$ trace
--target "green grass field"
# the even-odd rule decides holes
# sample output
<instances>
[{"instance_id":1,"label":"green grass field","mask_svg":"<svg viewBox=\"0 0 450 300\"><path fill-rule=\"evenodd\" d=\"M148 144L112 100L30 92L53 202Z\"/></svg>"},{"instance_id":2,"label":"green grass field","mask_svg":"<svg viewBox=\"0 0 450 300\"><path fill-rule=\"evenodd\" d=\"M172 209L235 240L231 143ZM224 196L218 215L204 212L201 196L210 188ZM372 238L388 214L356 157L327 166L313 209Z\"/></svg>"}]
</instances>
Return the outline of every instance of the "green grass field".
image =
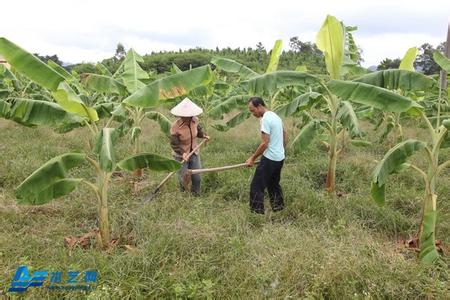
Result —
<instances>
[{"instance_id":1,"label":"green grass field","mask_svg":"<svg viewBox=\"0 0 450 300\"><path fill-rule=\"evenodd\" d=\"M96 200L91 190L81 186L68 196L39 207L15 205L14 189L39 166L54 156L67 152L83 151L86 147L87 128L78 129L62 136L47 128L31 129L0 119L0 297L16 297L7 291L18 264L25 264L34 270L45 269L58 271L98 269L98 286L90 293L47 290L43 288L29 288L26 297L38 299L47 298L133 299L137 298L224 299L249 298L404 299L450 298L450 168L444 172L438 183L438 213L437 236L444 245L443 260L430 267L422 266L415 253L400 242L417 234L424 189L422 179L409 171L393 176L387 188L387 205L379 208L370 197L370 175L376 163L389 148L389 142L366 148L348 147L339 159L337 170L337 189L340 196L332 200L323 189L327 164L325 149L317 142L309 150L295 155L289 150L280 184L284 187L286 210L273 214L269 208L263 216L250 214L248 204L249 185L254 170L244 169L203 175L202 197L191 197L178 191L175 177L163 188L163 192L151 203L142 206L142 197L159 183L167 173L146 172L147 187L137 195L132 194L129 174L113 178L109 196L111 232L120 242L110 253L94 249L66 249L63 242L65 236L81 236L96 227ZM209 145L203 149L201 158L206 168L245 162L259 144L258 121L252 118L224 134L211 129L209 133L212 139ZM169 143L149 121L143 131L143 151L170 156ZM133 148L126 137L119 142L116 158L121 160ZM73 172L85 176L94 176L92 171L87 164ZM407 138L423 133L410 131L405 125ZM376 135L366 126L370 140L376 141ZM442 159L450 159L450 149L441 153ZM128 251L124 245L132 245L136 250ZM293 123L289 120L285 122L289 129Z\"/></svg>"}]
</instances>

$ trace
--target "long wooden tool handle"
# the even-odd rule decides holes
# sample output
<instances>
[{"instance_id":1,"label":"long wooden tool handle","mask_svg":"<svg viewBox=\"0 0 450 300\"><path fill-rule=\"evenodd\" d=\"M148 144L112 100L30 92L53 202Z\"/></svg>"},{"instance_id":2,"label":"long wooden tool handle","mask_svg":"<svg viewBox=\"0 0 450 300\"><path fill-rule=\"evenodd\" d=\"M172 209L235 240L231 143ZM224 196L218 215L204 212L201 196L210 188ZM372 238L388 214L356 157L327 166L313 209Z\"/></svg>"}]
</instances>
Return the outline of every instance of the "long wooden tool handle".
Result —
<instances>
[{"instance_id":1,"label":"long wooden tool handle","mask_svg":"<svg viewBox=\"0 0 450 300\"><path fill-rule=\"evenodd\" d=\"M156 188L154 192L154 193L158 192L160 188L164 185L171 176L177 172L175 171L170 173L163 179L163 180ZM206 140L203 140L188 154L187 159L189 159L192 154L195 153ZM184 163L185 161L186 160L182 160L181 163Z\"/></svg>"},{"instance_id":2,"label":"long wooden tool handle","mask_svg":"<svg viewBox=\"0 0 450 300\"><path fill-rule=\"evenodd\" d=\"M188 171L190 175L205 173L212 172L218 172L233 169L239 168L247 166L247 164L246 163L243 163L235 165L220 167L213 168L197 169L189 169ZM256 164L260 163L258 162L260 161L256 162L254 163Z\"/></svg>"},{"instance_id":3,"label":"long wooden tool handle","mask_svg":"<svg viewBox=\"0 0 450 300\"><path fill-rule=\"evenodd\" d=\"M187 155L187 160L189 160L189 159L200 147L206 140L207 139L203 139L191 152ZM181 163L184 163L185 161L186 160L182 160Z\"/></svg>"}]
</instances>

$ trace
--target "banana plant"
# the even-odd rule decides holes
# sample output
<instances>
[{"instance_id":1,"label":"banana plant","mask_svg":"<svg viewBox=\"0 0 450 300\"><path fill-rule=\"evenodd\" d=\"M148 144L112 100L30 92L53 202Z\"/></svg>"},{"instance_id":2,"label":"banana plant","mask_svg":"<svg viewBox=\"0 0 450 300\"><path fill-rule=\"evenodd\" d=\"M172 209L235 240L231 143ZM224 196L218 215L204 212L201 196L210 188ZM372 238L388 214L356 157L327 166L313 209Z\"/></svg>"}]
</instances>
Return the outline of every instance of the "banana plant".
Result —
<instances>
[{"instance_id":1,"label":"banana plant","mask_svg":"<svg viewBox=\"0 0 450 300\"><path fill-rule=\"evenodd\" d=\"M432 78L423 74L416 72L413 65L417 54L417 48L413 47L408 50L401 62L399 69L393 69L380 71L365 75L359 78L354 81L370 84L389 89L399 94L407 97L414 101L425 104L426 96L437 86L436 81ZM380 111L374 115L378 117L376 124L375 130L383 126L384 130L380 138L380 142L387 138L393 132L395 136L394 140L403 141L403 130L400 120L406 114Z\"/></svg>"},{"instance_id":2,"label":"banana plant","mask_svg":"<svg viewBox=\"0 0 450 300\"><path fill-rule=\"evenodd\" d=\"M285 74L281 71L277 71L279 61L282 51L282 40L276 40L275 44L271 51L270 59L267 67L265 73L260 74L252 70L248 67L233 60L224 58L214 57L211 61L219 70L238 75L237 81L233 82L237 86L230 96L221 101L217 101L217 105L212 108L212 116L215 118L223 118L223 115L239 107L242 111L227 121L225 125L219 124L213 125L214 128L220 131L225 131L236 126L246 120L250 115L246 107L248 98L254 95L249 89L249 85L248 81L266 75L271 74L270 78L276 78L273 80L286 80L286 84L278 89L270 89L270 93L265 94L265 101L268 108L273 110L282 102L292 100L278 97L284 87L296 86L295 82L292 78L292 71Z\"/></svg>"},{"instance_id":3,"label":"banana plant","mask_svg":"<svg viewBox=\"0 0 450 300\"><path fill-rule=\"evenodd\" d=\"M316 43L318 48L324 53L325 61L330 80L305 73L295 74L295 81L299 81L300 76L304 76L303 85L309 84L309 91L295 98L291 102L279 107L276 111L283 116L289 116L299 112L316 108L318 115L310 120L300 131L293 141L293 147L298 150L305 149L319 133L325 132L326 141L322 141L328 147L328 168L326 182L326 189L329 193L334 195L335 185L335 178L337 159L342 150L338 142L347 130L352 139L352 143L359 145L367 145L366 141L358 140L362 135L352 103L356 103L386 111L396 112L413 111L418 110L422 107L407 98L385 89L359 82L354 82L346 80L341 80L343 73L347 72L343 66L349 65L349 57L346 58L346 27L333 16L327 16L317 36ZM253 78L247 81L252 85L251 91L262 92L275 86L278 81L274 79L258 82L258 78Z\"/></svg>"},{"instance_id":4,"label":"banana plant","mask_svg":"<svg viewBox=\"0 0 450 300\"><path fill-rule=\"evenodd\" d=\"M201 86L191 91L188 95L190 99L195 99L196 104L200 106L203 110L203 112L199 117L202 125L205 132L209 132L209 130L211 123L211 119L219 119L223 117L224 111L220 111L216 108L222 104L222 99L228 98L234 87L222 80L216 69L212 73L212 79L210 83L206 85ZM222 125L213 124L214 127Z\"/></svg>"},{"instance_id":5,"label":"banana plant","mask_svg":"<svg viewBox=\"0 0 450 300\"><path fill-rule=\"evenodd\" d=\"M424 180L425 190L420 227L418 233L420 252L419 256L424 263L430 264L437 260L439 256L435 243L435 238L437 214L437 201L436 186L439 175L443 172L445 168L450 167L450 159L441 163L439 155L441 149L450 147L450 117L442 119L438 110L437 119L434 126L424 112L420 114L427 127L429 141L425 141L410 139L398 144L388 151L383 158L377 165L372 175L371 188L371 194L374 200L382 206L385 201L385 190L389 175L409 168L418 172ZM450 60L439 52L435 52L433 56L435 61L442 69L439 90L448 90L446 79L446 73L450 72ZM425 168L421 168L412 163L405 162L416 153L421 153L427 160L427 164ZM440 93L439 103L449 101L441 96L445 93ZM450 50L447 46L447 56L450 56ZM446 45L450 42L449 38Z\"/></svg>"},{"instance_id":6,"label":"banana plant","mask_svg":"<svg viewBox=\"0 0 450 300\"><path fill-rule=\"evenodd\" d=\"M86 105L69 83L70 79L62 71L58 71L42 62L36 57L4 38L0 38L0 53L16 70L44 88L48 89L56 103L52 102L29 99L16 99L12 106L7 101L0 101L0 113L22 124L29 125L53 125L69 118L75 117L83 121L89 129L93 143L89 143L90 147L86 153L67 153L54 158L49 161L29 176L16 190L17 203L36 205L44 204L53 199L66 195L75 189L80 183L84 183L94 191L97 199L99 225L101 238L99 242L103 248L109 247L110 235L108 212L108 199L107 195L110 177L117 167L130 171L145 167L159 171L163 170L174 171L180 167L179 162L150 153L141 153L127 158L117 163L114 156L114 145L118 135L113 128L106 127L99 129L96 123L99 119L95 109ZM73 178L68 176L68 171L78 166L84 162L89 162L96 172L96 181L92 182L83 178ZM162 89L158 92L171 93ZM77 89L77 83L73 87Z\"/></svg>"},{"instance_id":7,"label":"banana plant","mask_svg":"<svg viewBox=\"0 0 450 300\"><path fill-rule=\"evenodd\" d=\"M212 78L211 71L209 66L200 67L183 72L178 72L173 75L156 80L147 85L143 82L150 79L147 73L138 64L143 62L143 58L132 49L130 49L121 65L118 69L115 74L106 75L92 74L85 74L84 83L88 88L97 92L102 93L113 90L117 95L121 96L117 102L111 107L109 107L108 111L110 118L108 124L115 119L127 123L130 127L132 144L134 145L134 154L138 154L141 150L140 139L142 124L143 120L147 118L156 121L164 133L168 136L170 128L170 121L166 116L155 110L159 100L169 99L185 95L190 91L196 87L208 84ZM142 175L142 171L138 169L135 175L139 176Z\"/></svg>"}]
</instances>

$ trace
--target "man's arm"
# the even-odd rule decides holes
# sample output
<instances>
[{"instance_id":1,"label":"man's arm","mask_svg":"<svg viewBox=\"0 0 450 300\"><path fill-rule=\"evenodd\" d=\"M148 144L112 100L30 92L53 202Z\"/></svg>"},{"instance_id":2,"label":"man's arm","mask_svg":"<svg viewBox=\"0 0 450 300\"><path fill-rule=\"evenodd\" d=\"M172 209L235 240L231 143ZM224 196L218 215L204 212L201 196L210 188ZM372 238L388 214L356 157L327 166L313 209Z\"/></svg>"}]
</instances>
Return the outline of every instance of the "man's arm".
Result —
<instances>
[{"instance_id":1,"label":"man's arm","mask_svg":"<svg viewBox=\"0 0 450 300\"><path fill-rule=\"evenodd\" d=\"M261 138L262 140L260 145L258 147L253 155L248 159L247 159L246 163L249 167L253 166L256 159L257 158L267 149L269 143L270 137L270 135L263 132L262 131Z\"/></svg>"},{"instance_id":2,"label":"man's arm","mask_svg":"<svg viewBox=\"0 0 450 300\"><path fill-rule=\"evenodd\" d=\"M283 145L285 149L288 143L288 135L286 131L284 129L283 132Z\"/></svg>"}]
</instances>

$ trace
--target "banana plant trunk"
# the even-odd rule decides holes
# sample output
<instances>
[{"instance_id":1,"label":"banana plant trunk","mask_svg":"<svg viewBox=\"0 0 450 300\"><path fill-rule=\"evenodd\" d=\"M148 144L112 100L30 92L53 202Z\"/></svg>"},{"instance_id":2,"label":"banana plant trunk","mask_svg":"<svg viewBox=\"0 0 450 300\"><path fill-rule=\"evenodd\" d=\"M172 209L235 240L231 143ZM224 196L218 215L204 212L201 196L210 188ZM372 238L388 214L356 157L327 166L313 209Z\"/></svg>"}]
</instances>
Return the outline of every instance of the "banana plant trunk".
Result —
<instances>
[{"instance_id":1,"label":"banana plant trunk","mask_svg":"<svg viewBox=\"0 0 450 300\"><path fill-rule=\"evenodd\" d=\"M435 190L438 156L438 150L435 146L432 157L433 158L428 170L426 185L426 192L423 207L422 217L419 234L420 258L426 262L432 262L439 256L435 244L435 233L437 217L436 205L437 197Z\"/></svg>"},{"instance_id":2,"label":"banana plant trunk","mask_svg":"<svg viewBox=\"0 0 450 300\"><path fill-rule=\"evenodd\" d=\"M110 173L105 172L101 172L98 179L99 183L98 207L99 223L99 228L101 240L101 246L104 250L109 246L110 240L109 216L108 205L108 201L107 194L108 190Z\"/></svg>"},{"instance_id":3,"label":"banana plant trunk","mask_svg":"<svg viewBox=\"0 0 450 300\"><path fill-rule=\"evenodd\" d=\"M140 152L140 135L138 135L134 141L135 145L134 146L134 154L139 154ZM142 177L143 175L143 169L136 169L133 174L136 177Z\"/></svg>"},{"instance_id":4,"label":"banana plant trunk","mask_svg":"<svg viewBox=\"0 0 450 300\"><path fill-rule=\"evenodd\" d=\"M427 189L424 202L422 219L420 227L419 238L420 254L420 258L425 261L434 261L434 259L438 257L438 255L435 243L435 232L437 216L436 207L437 195L433 193L430 189Z\"/></svg>"},{"instance_id":5,"label":"banana plant trunk","mask_svg":"<svg viewBox=\"0 0 450 300\"><path fill-rule=\"evenodd\" d=\"M336 165L337 161L338 152L337 147L337 125L336 114L334 111L332 118L332 122L330 132L330 141L328 165L328 169L326 181L326 189L329 194L333 193L335 188Z\"/></svg>"}]
</instances>

